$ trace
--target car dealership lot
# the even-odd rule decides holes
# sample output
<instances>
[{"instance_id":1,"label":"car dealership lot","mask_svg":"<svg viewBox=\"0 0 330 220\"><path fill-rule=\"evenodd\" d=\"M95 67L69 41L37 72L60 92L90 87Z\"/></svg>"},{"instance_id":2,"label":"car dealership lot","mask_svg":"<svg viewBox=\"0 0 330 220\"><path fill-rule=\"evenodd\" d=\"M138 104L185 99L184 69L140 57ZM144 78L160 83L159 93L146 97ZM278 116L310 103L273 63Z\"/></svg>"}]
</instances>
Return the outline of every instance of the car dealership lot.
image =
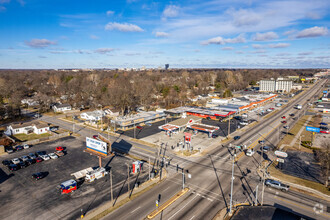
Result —
<instances>
[{"instance_id":1,"label":"car dealership lot","mask_svg":"<svg viewBox=\"0 0 330 220\"><path fill-rule=\"evenodd\" d=\"M98 158L82 151L85 147L84 141L71 137L66 137L55 141L47 142L32 146L31 148L0 157L1 161L5 159L11 159L23 156L38 151L54 152L56 146L62 146L66 148L66 155L57 159L52 159L33 164L23 169L11 172L4 165L0 164L0 193L1 197L0 204L1 206L0 219L72 219L80 216L81 207L85 213L101 203L110 199L110 186L109 175L90 184L84 183L79 187L77 191L70 195L61 195L57 187L60 183L73 178L70 174L89 167L98 167ZM121 187L122 183L127 177L127 164L131 164L133 161L124 157L117 156L112 159L110 158L103 159L102 166L112 168L114 191L114 198L116 197ZM32 174L39 172L46 172L47 176L39 181L32 178ZM139 181L145 178L147 173L143 173L140 177ZM123 188L122 193L127 191L127 186ZM135 179L131 174L131 182Z\"/></svg>"}]
</instances>

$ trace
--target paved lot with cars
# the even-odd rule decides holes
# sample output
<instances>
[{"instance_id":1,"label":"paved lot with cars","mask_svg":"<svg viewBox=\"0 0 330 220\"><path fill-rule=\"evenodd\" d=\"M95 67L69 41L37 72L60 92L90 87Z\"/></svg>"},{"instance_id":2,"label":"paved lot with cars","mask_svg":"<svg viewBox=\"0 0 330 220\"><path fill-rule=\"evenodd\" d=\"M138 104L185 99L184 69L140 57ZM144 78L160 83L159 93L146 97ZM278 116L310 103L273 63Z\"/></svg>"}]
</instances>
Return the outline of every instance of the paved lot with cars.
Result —
<instances>
[{"instance_id":1,"label":"paved lot with cars","mask_svg":"<svg viewBox=\"0 0 330 220\"><path fill-rule=\"evenodd\" d=\"M85 147L84 141L71 137L66 137L59 140L40 144L31 147L8 155L4 155L0 157L1 160L17 158L38 151L54 152L56 147L63 146L66 150L67 154L57 159L51 159L30 165L25 168L10 172L7 167L2 164L0 166L0 207L1 205L0 219L72 219L80 217L80 211L82 208L84 213L94 208L104 202L110 200L110 186L109 175L102 178L91 183L84 183L78 186L78 190L69 195L61 195L57 186L63 182L73 178L71 174L86 168L98 166L98 158L82 151ZM102 161L102 166L112 170L114 191L114 198L116 198L119 192L123 193L127 191L127 185L122 187L127 177L127 164L131 164L134 161L120 156L116 156L112 159L108 158ZM46 176L39 180L32 179L32 174L42 172ZM139 182L143 182L148 176L146 171L139 176ZM131 174L131 189L136 176Z\"/></svg>"}]
</instances>

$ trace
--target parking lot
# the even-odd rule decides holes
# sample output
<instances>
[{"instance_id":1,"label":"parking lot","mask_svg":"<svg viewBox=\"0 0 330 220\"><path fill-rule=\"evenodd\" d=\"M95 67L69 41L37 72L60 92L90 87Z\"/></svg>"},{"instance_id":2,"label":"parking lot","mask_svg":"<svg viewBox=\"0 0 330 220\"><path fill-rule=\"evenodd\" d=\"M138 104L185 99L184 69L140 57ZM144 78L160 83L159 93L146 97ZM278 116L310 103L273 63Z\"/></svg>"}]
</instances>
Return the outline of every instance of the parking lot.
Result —
<instances>
[{"instance_id":1,"label":"parking lot","mask_svg":"<svg viewBox=\"0 0 330 220\"><path fill-rule=\"evenodd\" d=\"M86 168L98 166L98 158L82 151L86 147L83 140L72 137L66 137L61 139L36 145L24 150L0 157L1 161L5 159L11 159L39 151L54 152L56 146L62 146L66 148L67 154L57 159L52 159L31 165L23 169L12 172L7 169L8 168L0 164L0 193L1 197L0 204L1 206L0 219L71 219L80 217L81 208L84 213L89 211L104 202L110 200L110 186L109 175L102 178L91 183L82 183L74 193L61 195L60 190L56 187L63 182L73 178L70 174ZM123 193L127 192L127 187L122 187L127 177L127 164L131 165L133 160L120 156L116 156L112 159L108 158L102 160L102 166L112 170L114 191L114 198ZM48 172L48 175L43 179L37 181L32 179L31 175L37 172ZM142 182L146 180L148 173L143 171L139 178L138 182ZM131 174L131 182L135 182L135 176Z\"/></svg>"}]
</instances>

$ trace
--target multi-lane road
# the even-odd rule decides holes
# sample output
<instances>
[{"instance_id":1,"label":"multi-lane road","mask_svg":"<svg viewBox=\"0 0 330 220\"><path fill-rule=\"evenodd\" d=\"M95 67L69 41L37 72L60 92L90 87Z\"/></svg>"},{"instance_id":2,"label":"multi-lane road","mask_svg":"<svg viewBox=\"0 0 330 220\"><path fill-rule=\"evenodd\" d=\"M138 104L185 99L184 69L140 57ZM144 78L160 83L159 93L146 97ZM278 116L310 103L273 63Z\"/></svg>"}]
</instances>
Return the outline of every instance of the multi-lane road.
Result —
<instances>
[{"instance_id":1,"label":"multi-lane road","mask_svg":"<svg viewBox=\"0 0 330 220\"><path fill-rule=\"evenodd\" d=\"M290 102L277 112L270 117L261 121L253 127L241 132L241 139L237 141L233 141L225 145L220 145L215 149L210 151L208 155L198 158L190 159L184 158L168 153L167 156L173 158L171 165L167 168L169 173L173 174L168 176L165 180L142 195L126 204L104 218L105 219L143 219L156 207L155 202L161 194L160 205L162 204L182 189L182 175L180 170L176 175L176 165L184 169L186 180L186 184L189 188L189 192L172 204L156 217L156 219L212 219L218 211L224 208L229 208L230 202L231 179L232 159L231 158L232 152L228 145L239 145L244 144L251 148L259 148L258 140L265 140L267 144L276 146L279 140L279 136L281 124L281 116L297 111L293 109L294 105L299 104L306 106L307 100L312 98L321 91L321 87L324 81L318 81L311 89ZM242 153L238 153L234 169L233 196L233 203L250 202L256 201L255 194L256 186L259 184L258 199L259 204L261 200L261 190L262 186L257 172L261 158L259 154L256 154L252 157L247 157ZM270 189L266 189L264 195L264 204L276 205L286 207L292 210L310 217L320 219L326 219L330 217L325 211L330 202L295 192L280 192ZM130 154L135 154L141 157L154 159L157 149L140 144L131 142L129 138L123 137L116 138L118 142L122 141L128 144ZM67 129L72 130L72 124L58 119L54 117L43 117L42 120L55 124ZM86 127L79 126L75 126L75 132L78 132L82 138L93 135L96 132ZM187 178L189 172L191 179Z\"/></svg>"}]
</instances>

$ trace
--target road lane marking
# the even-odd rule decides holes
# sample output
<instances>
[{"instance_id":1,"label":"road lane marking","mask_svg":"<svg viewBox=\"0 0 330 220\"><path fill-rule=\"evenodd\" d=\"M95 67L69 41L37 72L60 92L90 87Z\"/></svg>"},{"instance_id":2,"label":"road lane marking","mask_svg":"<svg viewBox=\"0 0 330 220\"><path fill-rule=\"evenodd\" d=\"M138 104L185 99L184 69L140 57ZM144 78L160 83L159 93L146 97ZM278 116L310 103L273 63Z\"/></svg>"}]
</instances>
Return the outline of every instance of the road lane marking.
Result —
<instances>
[{"instance_id":1,"label":"road lane marking","mask_svg":"<svg viewBox=\"0 0 330 220\"><path fill-rule=\"evenodd\" d=\"M194 216L189 219L191 220L196 216Z\"/></svg>"},{"instance_id":2,"label":"road lane marking","mask_svg":"<svg viewBox=\"0 0 330 220\"><path fill-rule=\"evenodd\" d=\"M135 209L132 211L130 212L133 213L142 207L140 207L139 205L139 207Z\"/></svg>"},{"instance_id":3,"label":"road lane marking","mask_svg":"<svg viewBox=\"0 0 330 220\"><path fill-rule=\"evenodd\" d=\"M174 216L173 214L169 219L168 217L168 220L172 219L175 215L181 211L191 202L198 196L196 194L195 197L194 197L188 202L179 210L175 213L174 212Z\"/></svg>"},{"instance_id":4,"label":"road lane marking","mask_svg":"<svg viewBox=\"0 0 330 220\"><path fill-rule=\"evenodd\" d=\"M164 191L168 190L170 187L167 187Z\"/></svg>"}]
</instances>

